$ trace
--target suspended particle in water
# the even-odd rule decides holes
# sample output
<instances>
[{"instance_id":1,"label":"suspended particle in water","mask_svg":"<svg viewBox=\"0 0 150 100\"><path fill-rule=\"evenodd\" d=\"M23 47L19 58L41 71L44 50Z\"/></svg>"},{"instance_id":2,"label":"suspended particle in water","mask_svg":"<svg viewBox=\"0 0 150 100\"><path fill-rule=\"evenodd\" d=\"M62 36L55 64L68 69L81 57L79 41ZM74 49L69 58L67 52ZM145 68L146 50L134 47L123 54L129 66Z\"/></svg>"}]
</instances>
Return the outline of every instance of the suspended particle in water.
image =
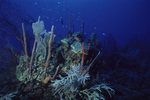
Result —
<instances>
[{"instance_id":1,"label":"suspended particle in water","mask_svg":"<svg viewBox=\"0 0 150 100\"><path fill-rule=\"evenodd\" d=\"M46 18L49 19L48 15Z\"/></svg>"},{"instance_id":2,"label":"suspended particle in water","mask_svg":"<svg viewBox=\"0 0 150 100\"><path fill-rule=\"evenodd\" d=\"M60 4L60 2L57 3Z\"/></svg>"}]
</instances>

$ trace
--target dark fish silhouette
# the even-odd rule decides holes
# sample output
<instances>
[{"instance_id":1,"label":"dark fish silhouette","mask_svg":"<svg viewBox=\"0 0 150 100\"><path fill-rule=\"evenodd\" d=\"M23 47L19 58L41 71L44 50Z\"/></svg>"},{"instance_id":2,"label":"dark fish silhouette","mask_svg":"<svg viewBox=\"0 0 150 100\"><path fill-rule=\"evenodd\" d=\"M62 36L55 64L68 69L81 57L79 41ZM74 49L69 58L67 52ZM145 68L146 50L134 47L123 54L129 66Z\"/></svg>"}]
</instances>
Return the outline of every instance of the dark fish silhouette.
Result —
<instances>
[{"instance_id":1,"label":"dark fish silhouette","mask_svg":"<svg viewBox=\"0 0 150 100\"><path fill-rule=\"evenodd\" d=\"M63 19L61 17L60 20L61 24L64 24Z\"/></svg>"}]
</instances>

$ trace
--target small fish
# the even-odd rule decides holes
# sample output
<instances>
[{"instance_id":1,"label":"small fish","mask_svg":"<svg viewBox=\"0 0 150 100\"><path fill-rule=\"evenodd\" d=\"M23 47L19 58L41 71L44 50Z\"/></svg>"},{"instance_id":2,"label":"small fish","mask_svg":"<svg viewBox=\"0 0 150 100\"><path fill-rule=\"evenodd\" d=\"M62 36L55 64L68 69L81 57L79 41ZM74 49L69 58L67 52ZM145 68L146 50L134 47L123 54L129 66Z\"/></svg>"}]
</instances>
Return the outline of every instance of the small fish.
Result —
<instances>
[{"instance_id":1,"label":"small fish","mask_svg":"<svg viewBox=\"0 0 150 100\"><path fill-rule=\"evenodd\" d=\"M76 36L74 38L76 41L80 41L80 39Z\"/></svg>"},{"instance_id":2,"label":"small fish","mask_svg":"<svg viewBox=\"0 0 150 100\"><path fill-rule=\"evenodd\" d=\"M64 22L62 18L60 18L61 25L62 24L64 24Z\"/></svg>"},{"instance_id":3,"label":"small fish","mask_svg":"<svg viewBox=\"0 0 150 100\"><path fill-rule=\"evenodd\" d=\"M104 35L105 35L105 33L101 33Z\"/></svg>"},{"instance_id":4,"label":"small fish","mask_svg":"<svg viewBox=\"0 0 150 100\"><path fill-rule=\"evenodd\" d=\"M48 82L51 78L52 77L48 76L42 81L44 84L48 83Z\"/></svg>"},{"instance_id":5,"label":"small fish","mask_svg":"<svg viewBox=\"0 0 150 100\"><path fill-rule=\"evenodd\" d=\"M27 90L32 88L33 86L34 85L30 85L26 87L23 89Z\"/></svg>"}]
</instances>

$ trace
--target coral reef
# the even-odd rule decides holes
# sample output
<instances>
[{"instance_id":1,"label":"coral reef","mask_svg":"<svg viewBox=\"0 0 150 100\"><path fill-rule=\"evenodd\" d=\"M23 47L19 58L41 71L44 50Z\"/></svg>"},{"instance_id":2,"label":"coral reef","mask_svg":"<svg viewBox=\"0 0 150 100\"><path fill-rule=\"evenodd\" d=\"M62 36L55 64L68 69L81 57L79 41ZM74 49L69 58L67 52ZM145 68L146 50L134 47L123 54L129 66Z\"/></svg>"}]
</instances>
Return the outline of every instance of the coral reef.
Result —
<instances>
[{"instance_id":1,"label":"coral reef","mask_svg":"<svg viewBox=\"0 0 150 100\"><path fill-rule=\"evenodd\" d=\"M58 41L55 40L55 37L60 37L55 35L58 31L62 32L57 26L54 28L53 24L50 32L46 31L44 23L39 17L37 23L33 18L23 11L20 7L13 4L8 0L0 0L0 14L1 12L0 21L0 28L1 26L0 35L0 100L61 100L120 100L149 100L150 96L150 79L150 61L150 55L149 50L150 52L149 40L140 41L138 38L134 37L122 48L117 46L118 45L113 37L113 34L109 33L103 33L101 38L96 35L100 33L91 33L91 38L89 35L90 33L86 34L84 32L84 19L83 17L82 28L83 28L81 32L75 32L73 23L71 23L71 14L69 14L69 31ZM104 40L100 40L103 38L104 36ZM67 24L62 22L61 22L63 24Z\"/></svg>"},{"instance_id":2,"label":"coral reef","mask_svg":"<svg viewBox=\"0 0 150 100\"><path fill-rule=\"evenodd\" d=\"M27 59L28 55L26 50L27 46L26 43L24 47L26 54L20 57L19 64L16 68L16 76L18 80L22 81L24 85L21 85L20 88L24 88L24 92L30 91L35 89L42 88L45 90L45 88L40 86L44 86L53 87L50 94L46 94L49 95L53 95L55 99L57 98L66 100L75 99L79 98L92 100L92 99L105 98L103 94L104 90L106 90L110 96L110 98L113 91L114 93L114 90L103 83L98 83L101 85L91 85L90 87L87 85L91 83L87 80L94 80L92 79L94 75L94 74L89 75L89 71L93 69L94 65L96 61L98 64L97 59L101 59L102 55L101 51L95 47L94 48L95 45L90 46L90 42L81 42L83 38L82 37L82 33L78 32L79 33L73 33L71 37L65 38L60 41L57 46L53 45L55 36L53 37L53 26L51 32L46 32L43 21L40 21L40 16L37 22L32 24L33 32L35 39L34 46L33 44L32 56ZM88 94L92 92L89 92L96 87L95 90L99 90L96 92L91 93L93 94ZM25 41L25 31L23 26L24 39ZM82 97L82 95L87 95L87 97L83 98ZM96 53L91 54L89 53L94 52ZM50 35L49 33L51 33L51 37ZM27 61L30 60L30 62Z\"/></svg>"}]
</instances>

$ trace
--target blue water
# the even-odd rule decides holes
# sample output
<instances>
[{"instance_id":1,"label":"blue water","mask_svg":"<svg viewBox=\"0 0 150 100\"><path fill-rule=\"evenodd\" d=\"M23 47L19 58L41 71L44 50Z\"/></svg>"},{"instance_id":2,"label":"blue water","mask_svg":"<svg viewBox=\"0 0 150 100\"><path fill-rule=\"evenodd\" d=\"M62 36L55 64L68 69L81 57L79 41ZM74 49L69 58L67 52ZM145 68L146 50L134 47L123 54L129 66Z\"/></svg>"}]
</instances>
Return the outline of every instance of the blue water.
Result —
<instances>
[{"instance_id":1,"label":"blue water","mask_svg":"<svg viewBox=\"0 0 150 100\"><path fill-rule=\"evenodd\" d=\"M45 100L52 100L50 99L45 99L46 97L44 93L50 93L55 91L47 89L51 89L51 86L45 85L41 82L30 82L19 81L16 77L17 73L16 72L17 65L20 64L19 60L21 56L25 55L23 44L23 40L21 23L24 23L26 33L27 45L27 51L30 59L32 52L33 45L34 41L34 37L32 27L32 23L38 22L38 18L40 15L40 20L44 21L45 29L50 32L53 24L54 26L54 33L56 36L56 44L52 49L53 54L59 52L60 41L65 38L69 30L70 24L69 19L69 15L71 15L71 32L83 32L83 18L84 20L84 31L83 35L85 36L83 41L79 42L85 42L85 47L91 42L91 46L89 50L89 54L85 54L85 60L84 67L88 67L91 58L91 62L97 54L97 50L101 51L101 56L96 59L94 63L89 72L91 77L92 77L91 82L87 82L88 86L84 87L80 86L79 90L87 88L99 82L107 83L115 90L115 94L114 94L111 99L105 90L104 96L109 100L149 100L150 94L150 61L150 0L0 0L0 99L6 95L10 93L15 95L12 100L34 100L37 96L36 100L43 100L43 96ZM63 51L62 49L61 53L58 53L58 61L62 62L66 60L61 58L64 56L59 56ZM53 55L52 61L49 63L57 63L55 66L59 64ZM96 35L95 41L90 40L93 33ZM96 40L100 41L97 47ZM25 71L26 68L23 68L22 71ZM48 73L54 73L52 70ZM52 95L48 94L52 98L54 99ZM36 84L37 88L33 88ZM15 91L20 91L16 94ZM71 40L70 45L73 43ZM79 100L83 99L84 98L79 98ZM32 65L35 67L38 65ZM58 73L62 75L62 72ZM25 90L29 88L31 90ZM83 58L82 54L80 57ZM57 80L59 78L56 76ZM41 89L43 89L41 94ZM78 94L77 98L80 96Z\"/></svg>"},{"instance_id":2,"label":"blue water","mask_svg":"<svg viewBox=\"0 0 150 100\"><path fill-rule=\"evenodd\" d=\"M150 15L149 11L150 7L149 8L150 1L148 0L96 0L53 0L55 1L49 0L43 0L45 1L39 0L12 0L15 2L28 12L34 19L37 19L39 15L41 18L45 23L46 29L50 29L51 25L55 25L56 29L60 28L62 33L59 32L59 30L56 30L56 33L64 34L68 28L69 26L69 13L71 13L72 23L75 27L75 31L79 31L83 28L81 27L82 23L82 20L84 17L85 21L85 31L87 34L87 36L90 36L93 32L101 36L98 37L101 38L102 32L106 34L111 33L120 45L124 44L130 39L136 36L140 37L142 40L149 39L148 37L150 32L149 28L150 24ZM59 19L62 17L64 21L64 26L62 25L61 24Z\"/></svg>"}]
</instances>

